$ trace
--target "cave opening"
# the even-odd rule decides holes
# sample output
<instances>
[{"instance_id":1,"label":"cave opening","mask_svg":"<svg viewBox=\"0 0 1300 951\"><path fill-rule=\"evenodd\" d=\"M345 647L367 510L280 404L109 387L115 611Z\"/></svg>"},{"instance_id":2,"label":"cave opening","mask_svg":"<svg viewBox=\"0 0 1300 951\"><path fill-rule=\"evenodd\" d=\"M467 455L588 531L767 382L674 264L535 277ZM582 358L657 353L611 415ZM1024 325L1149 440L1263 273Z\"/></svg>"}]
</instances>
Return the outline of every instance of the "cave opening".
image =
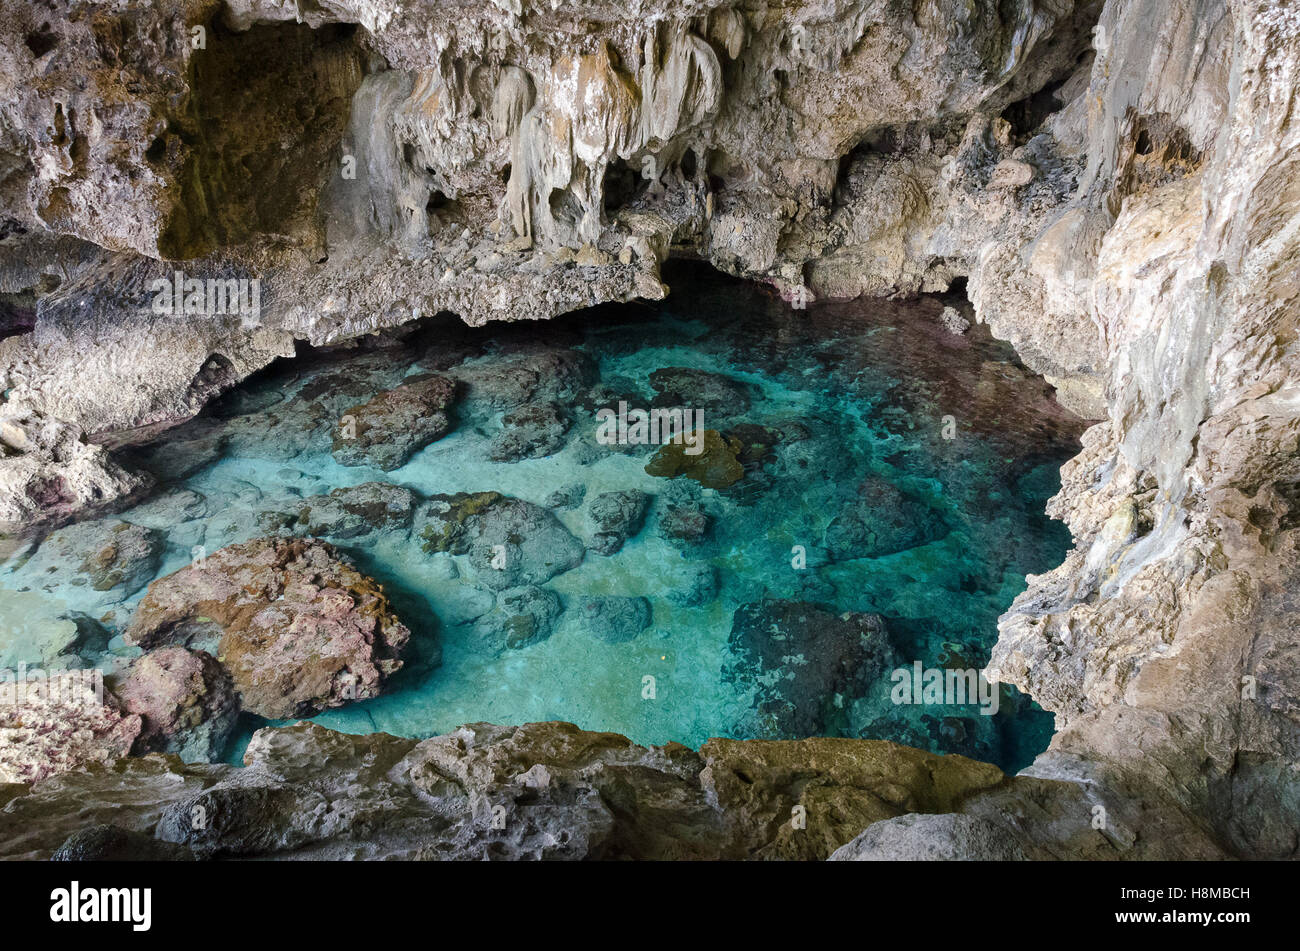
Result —
<instances>
[{"instance_id":1,"label":"cave opening","mask_svg":"<svg viewBox=\"0 0 1300 951\"><path fill-rule=\"evenodd\" d=\"M548 321L469 326L444 313L342 347L300 350L216 397L198 417L130 450L129 461L157 479L155 498L119 517L153 525L173 539L141 583L186 566L196 538L208 553L276 537L324 539L377 584L412 635L402 663L379 696L302 713L344 732L427 736L472 721L566 720L645 742L698 745L711 736L782 738L819 735L876 738L1021 768L1046 746L1052 718L1009 688L977 683L1002 613L1030 574L1055 566L1069 547L1068 531L1043 516L1045 500L1059 488L1058 466L1078 449L1079 423L1054 404L1049 387L982 327L950 334L937 321L943 300L820 302L796 311L770 290L683 260L664 265L673 293L661 303L608 304ZM970 695L899 701L897 691L916 672L973 679ZM92 617L102 615L101 592L75 585L76 566L67 565L42 583ZM194 381L207 395L226 388L234 370L216 353ZM205 499L157 523L148 513L158 498ZM247 712L226 753L232 763L263 717ZM663 422L665 439L638 430L640 415ZM143 585L121 603L124 618L146 593ZM0 587L23 582L22 568Z\"/></svg>"}]
</instances>

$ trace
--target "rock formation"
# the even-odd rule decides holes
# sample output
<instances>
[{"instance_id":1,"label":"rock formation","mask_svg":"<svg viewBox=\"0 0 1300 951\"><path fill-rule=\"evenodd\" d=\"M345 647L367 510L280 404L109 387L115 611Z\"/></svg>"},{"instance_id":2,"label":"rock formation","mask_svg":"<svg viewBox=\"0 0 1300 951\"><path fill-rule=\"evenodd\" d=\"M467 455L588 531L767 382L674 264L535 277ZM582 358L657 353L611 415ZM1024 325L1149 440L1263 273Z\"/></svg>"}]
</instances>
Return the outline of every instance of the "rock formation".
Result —
<instances>
[{"instance_id":1,"label":"rock formation","mask_svg":"<svg viewBox=\"0 0 1300 951\"><path fill-rule=\"evenodd\" d=\"M184 0L92 6L56 0L6 6L0 52L0 534L25 535L103 513L151 485L118 451L181 421L299 344L340 344L446 310L469 323L546 318L598 303L664 296L659 264L677 254L768 284L799 308L816 299L962 291L983 321L1093 425L1052 506L1076 543L1064 565L1031 581L1002 620L989 672L1057 714L1058 735L1032 768L1010 780L958 762L953 786L926 786L910 750L850 740L649 750L560 728L472 728L423 742L335 736L306 726L258 734L246 776L154 757L50 778L12 796L0 818L9 854L46 857L64 843L70 810L120 781L132 808L87 806L82 821L119 822L200 855L806 857L992 857L1293 857L1300 848L1300 701L1295 624L1300 563L1300 187L1300 15L1278 0L1072 0L896 4L878 0L547 2ZM142 644L164 643L197 619L194 604L225 628L219 651L247 708L287 718L342 702L338 675L351 670L364 697L379 691L407 637L379 591L318 544L275 539L154 582L131 627ZM582 547L547 510L491 494L443 498L415 516L433 551L465 550L483 583L501 593L540 584L581 562ZM503 456L544 455L562 422L544 410L584 369L529 352L499 373L464 367L465 396L515 411ZM651 466L711 486L744 485L746 442L719 421L697 462L668 446ZM112 759L135 735L106 708L61 766ZM330 649L263 665L267 611ZM810 810L863 801L847 819L801 839L785 830L796 784ZM704 387L724 414L744 391L664 367L661 395ZM708 530L705 512L676 505L660 514L671 538L694 539ZM849 512L832 546L851 556L876 551ZM429 438L393 423L402 451L367 461L391 469ZM183 816L199 801L222 820L195 836ZM366 838L370 811L392 818L391 832ZM12 774L27 782L48 771L24 757ZM510 818L500 835L488 821L497 804ZM1101 832L1087 825L1096 805L1110 818Z\"/></svg>"}]
</instances>

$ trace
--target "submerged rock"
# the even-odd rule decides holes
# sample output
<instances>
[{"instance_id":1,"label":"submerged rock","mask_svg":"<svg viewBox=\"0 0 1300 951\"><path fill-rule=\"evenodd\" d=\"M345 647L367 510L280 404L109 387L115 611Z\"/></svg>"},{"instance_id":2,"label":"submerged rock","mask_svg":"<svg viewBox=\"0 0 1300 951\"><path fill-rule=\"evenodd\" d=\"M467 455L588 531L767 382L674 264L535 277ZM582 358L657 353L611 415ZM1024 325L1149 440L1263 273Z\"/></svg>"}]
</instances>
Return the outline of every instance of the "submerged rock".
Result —
<instances>
[{"instance_id":1,"label":"submerged rock","mask_svg":"<svg viewBox=\"0 0 1300 951\"><path fill-rule=\"evenodd\" d=\"M587 491L586 485L582 483L574 483L556 490L546 497L543 503L545 507L552 509L570 509L575 508L582 503Z\"/></svg>"},{"instance_id":2,"label":"submerged rock","mask_svg":"<svg viewBox=\"0 0 1300 951\"><path fill-rule=\"evenodd\" d=\"M153 577L160 565L164 546L163 532L117 519L109 519L71 525L51 533L43 542L27 566L42 579L42 588L63 584L86 587L103 594L98 600L105 604L120 601L135 593Z\"/></svg>"},{"instance_id":3,"label":"submerged rock","mask_svg":"<svg viewBox=\"0 0 1300 951\"><path fill-rule=\"evenodd\" d=\"M581 351L552 347L543 344L525 348L528 352L465 366L454 371L454 375L467 384L467 401L481 405L490 410L509 410L529 403L550 402L570 405L597 379L595 362Z\"/></svg>"},{"instance_id":4,"label":"submerged rock","mask_svg":"<svg viewBox=\"0 0 1300 951\"><path fill-rule=\"evenodd\" d=\"M488 449L489 460L500 462L515 462L529 458L538 458L553 454L563 448L570 423L568 416L560 406L553 402L537 402L523 405L503 416L503 430L494 437Z\"/></svg>"},{"instance_id":5,"label":"submerged rock","mask_svg":"<svg viewBox=\"0 0 1300 951\"><path fill-rule=\"evenodd\" d=\"M856 497L844 505L826 529L825 546L836 560L877 557L897 553L941 538L947 531L936 511L879 476L870 476L859 484Z\"/></svg>"},{"instance_id":6,"label":"submerged rock","mask_svg":"<svg viewBox=\"0 0 1300 951\"><path fill-rule=\"evenodd\" d=\"M465 554L472 540L471 521L505 497L498 492L480 492L431 496L426 504L421 506L415 521L415 532L421 540L423 550L430 553L445 552L456 554Z\"/></svg>"},{"instance_id":7,"label":"submerged rock","mask_svg":"<svg viewBox=\"0 0 1300 951\"><path fill-rule=\"evenodd\" d=\"M184 760L205 762L219 758L228 740L238 714L238 700L230 676L209 653L178 647L164 647L147 653L133 662L118 690L123 707L129 712L141 716L142 728L133 750L138 754L153 752L176 753Z\"/></svg>"},{"instance_id":8,"label":"submerged rock","mask_svg":"<svg viewBox=\"0 0 1300 951\"><path fill-rule=\"evenodd\" d=\"M518 499L503 497L467 519L469 561L477 580L496 590L527 585L539 585L556 575L576 567L585 556L585 548L549 510Z\"/></svg>"},{"instance_id":9,"label":"submerged rock","mask_svg":"<svg viewBox=\"0 0 1300 951\"><path fill-rule=\"evenodd\" d=\"M533 585L499 591L494 609L475 620L472 633L494 653L521 648L548 638L553 632L556 622L563 610L558 596L552 591Z\"/></svg>"},{"instance_id":10,"label":"submerged rock","mask_svg":"<svg viewBox=\"0 0 1300 951\"><path fill-rule=\"evenodd\" d=\"M644 469L649 475L673 479L682 474L707 488L724 488L740 480L746 473L738 457L744 446L736 437L727 437L715 430L706 430L703 434L702 450L694 455L686 453L688 448L685 443L670 442L661 447Z\"/></svg>"},{"instance_id":11,"label":"submerged rock","mask_svg":"<svg viewBox=\"0 0 1300 951\"><path fill-rule=\"evenodd\" d=\"M389 530L410 525L416 504L416 497L409 489L383 482L367 482L355 486L338 488L326 495L311 496L304 499L295 516L296 527L307 535L326 535L338 538L353 538L378 530Z\"/></svg>"},{"instance_id":12,"label":"submerged rock","mask_svg":"<svg viewBox=\"0 0 1300 951\"><path fill-rule=\"evenodd\" d=\"M658 394L651 404L655 407L682 407L692 410L704 410L707 420L715 421L719 418L728 418L742 414L751 407L751 388L748 384L719 373L688 367L669 367L652 371L649 381Z\"/></svg>"},{"instance_id":13,"label":"submerged rock","mask_svg":"<svg viewBox=\"0 0 1300 951\"><path fill-rule=\"evenodd\" d=\"M399 468L417 451L450 431L452 424L447 411L455 400L456 382L446 377L429 375L415 378L345 411L340 418L334 434L332 447L335 458L341 464L351 466L372 466L388 471Z\"/></svg>"},{"instance_id":14,"label":"submerged rock","mask_svg":"<svg viewBox=\"0 0 1300 951\"><path fill-rule=\"evenodd\" d=\"M868 613L836 613L819 605L806 602L766 599L736 608L728 644L733 658L724 669L724 675L754 689L753 711L747 723L737 729L740 735L771 739L803 737L826 733L847 725L847 707L852 698L867 691L895 660L881 616Z\"/></svg>"},{"instance_id":15,"label":"submerged rock","mask_svg":"<svg viewBox=\"0 0 1300 951\"><path fill-rule=\"evenodd\" d=\"M399 658L411 634L393 613L381 588L342 559L331 545L314 539L264 538L218 550L201 561L152 583L125 632L130 641L146 648L167 644L206 644L219 637L215 655L231 675L244 710L273 719L305 716L380 694L387 679L403 665Z\"/></svg>"},{"instance_id":16,"label":"submerged rock","mask_svg":"<svg viewBox=\"0 0 1300 951\"><path fill-rule=\"evenodd\" d=\"M575 611L579 630L585 635L592 636L608 643L622 643L633 639L650 625L652 614L649 601L643 597L615 596L585 596L579 599Z\"/></svg>"},{"instance_id":17,"label":"submerged rock","mask_svg":"<svg viewBox=\"0 0 1300 951\"><path fill-rule=\"evenodd\" d=\"M602 493L589 500L586 519L593 530L589 548L599 554L609 556L620 550L625 542L640 529L650 498L647 494L638 490L624 490Z\"/></svg>"}]
</instances>

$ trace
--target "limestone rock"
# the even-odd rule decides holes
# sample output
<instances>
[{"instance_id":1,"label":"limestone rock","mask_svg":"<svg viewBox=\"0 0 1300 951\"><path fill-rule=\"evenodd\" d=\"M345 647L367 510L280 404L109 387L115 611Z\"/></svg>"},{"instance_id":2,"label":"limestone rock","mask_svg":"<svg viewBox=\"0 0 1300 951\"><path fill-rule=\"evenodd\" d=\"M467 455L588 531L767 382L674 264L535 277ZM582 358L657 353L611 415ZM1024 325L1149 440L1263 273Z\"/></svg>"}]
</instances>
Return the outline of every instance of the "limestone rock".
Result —
<instances>
[{"instance_id":1,"label":"limestone rock","mask_svg":"<svg viewBox=\"0 0 1300 951\"><path fill-rule=\"evenodd\" d=\"M388 471L404 465L415 452L449 432L453 425L447 412L455 398L456 384L447 377L428 375L381 393L365 403L350 407L340 418L333 440L334 457L343 465L370 465Z\"/></svg>"},{"instance_id":2,"label":"limestone rock","mask_svg":"<svg viewBox=\"0 0 1300 951\"><path fill-rule=\"evenodd\" d=\"M177 753L184 760L205 762L219 758L233 729L238 710L238 700L229 675L210 654L178 647L164 647L147 653L133 662L117 692L124 708L141 719L142 728L135 745L136 753L155 752Z\"/></svg>"},{"instance_id":3,"label":"limestone rock","mask_svg":"<svg viewBox=\"0 0 1300 951\"><path fill-rule=\"evenodd\" d=\"M263 538L221 549L199 562L152 583L125 632L129 640L147 649L169 643L209 646L216 640L215 656L230 674L244 710L273 719L302 716L380 694L387 679L403 665L400 657L411 634L392 612L380 587L343 561L329 544L312 539Z\"/></svg>"},{"instance_id":4,"label":"limestone rock","mask_svg":"<svg viewBox=\"0 0 1300 951\"><path fill-rule=\"evenodd\" d=\"M0 737L0 783L36 783L49 776L93 764L110 763L128 753L141 730L141 718L123 711L92 671L50 671L43 680L14 684L11 673L8 683L0 684Z\"/></svg>"},{"instance_id":5,"label":"limestone rock","mask_svg":"<svg viewBox=\"0 0 1300 951\"><path fill-rule=\"evenodd\" d=\"M597 638L608 643L622 643L633 639L651 623L651 608L647 598L604 595L600 596L584 596L579 599L574 611L579 628L584 635Z\"/></svg>"},{"instance_id":6,"label":"limestone rock","mask_svg":"<svg viewBox=\"0 0 1300 951\"><path fill-rule=\"evenodd\" d=\"M863 694L894 662L894 651L888 640L883 619L879 615L863 613L837 614L811 603L766 599L736 608L728 643L732 658L724 670L724 675L754 689L753 711L741 734L770 739L800 738L834 731L847 699Z\"/></svg>"}]
</instances>

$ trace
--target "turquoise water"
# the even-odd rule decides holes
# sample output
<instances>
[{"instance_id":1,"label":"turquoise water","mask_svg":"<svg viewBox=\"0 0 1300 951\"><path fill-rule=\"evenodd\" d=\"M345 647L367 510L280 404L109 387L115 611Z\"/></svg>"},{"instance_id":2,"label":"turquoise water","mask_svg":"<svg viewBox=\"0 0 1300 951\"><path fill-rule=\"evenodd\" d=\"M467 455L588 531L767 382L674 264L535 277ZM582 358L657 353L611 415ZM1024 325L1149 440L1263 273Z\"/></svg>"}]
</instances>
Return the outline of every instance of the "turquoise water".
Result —
<instances>
[{"instance_id":1,"label":"turquoise water","mask_svg":"<svg viewBox=\"0 0 1300 951\"><path fill-rule=\"evenodd\" d=\"M772 597L814 603L833 613L872 612L883 615L892 663L848 694L829 687L819 732L895 740L941 752L962 752L1017 770L1048 744L1052 718L1006 687L996 716L982 717L973 706L899 706L889 699L893 667L983 666L996 633L996 620L1033 574L1058 565L1070 544L1067 530L1043 516L1044 503L1059 487L1058 466L1076 452L1080 423L1057 408L1047 387L979 327L958 338L938 328L940 301L816 304L797 312L759 288L688 267L667 275L673 293L661 305L609 305L543 325L498 325L471 332L451 318L430 319L416 333L347 350L304 353L249 380L193 421L134 451L134 461L160 476L159 492L116 518L165 532L166 547L152 577L187 565L199 544L208 552L276 530L272 516L334 489L378 480L407 487L421 496L491 490L539 505L565 486L585 486L585 502L551 511L574 536L591 544L590 501L604 492L636 489L652 497L643 526L610 557L589 550L580 565L545 582L566 608L549 638L498 654L487 649L471 623L492 603L465 555L425 552L410 525L330 540L382 584L414 636L411 658L383 697L318 714L315 720L334 729L424 737L473 721L506 723L558 719L625 734L637 742L698 745L711 736L751 736L757 690L783 689L774 671L737 670L729 642L737 607ZM653 405L652 372L684 367L724 377L723 401L740 391L746 397L705 415L705 426L761 443L738 483L719 489L645 472L657 447L607 447L597 442L596 408ZM76 620L87 634L74 648L82 661L120 671L137 653L117 636L144 590L96 592L47 549L12 557L0 574L11 641L40 640L33 628ZM454 412L454 429L393 470L338 464L330 440L342 412L405 379L434 370L460 379L463 395ZM590 374L558 400L571 422L560 449L540 458L494 463L488 452L501 430L500 383L488 371L542 354L582 353ZM579 624L577 598L589 595L644 596L651 607L651 624L630 640L608 644ZM897 490L927 527L902 550L861 556L829 527L849 510L868 531L911 531L897 511L877 511ZM708 535L694 543L669 540L659 528L669 501L693 503L710 516ZM716 594L693 606L681 603L701 565L714 569ZM233 761L260 720L246 715L227 755ZM712 396L693 385L677 395L687 405Z\"/></svg>"}]
</instances>

